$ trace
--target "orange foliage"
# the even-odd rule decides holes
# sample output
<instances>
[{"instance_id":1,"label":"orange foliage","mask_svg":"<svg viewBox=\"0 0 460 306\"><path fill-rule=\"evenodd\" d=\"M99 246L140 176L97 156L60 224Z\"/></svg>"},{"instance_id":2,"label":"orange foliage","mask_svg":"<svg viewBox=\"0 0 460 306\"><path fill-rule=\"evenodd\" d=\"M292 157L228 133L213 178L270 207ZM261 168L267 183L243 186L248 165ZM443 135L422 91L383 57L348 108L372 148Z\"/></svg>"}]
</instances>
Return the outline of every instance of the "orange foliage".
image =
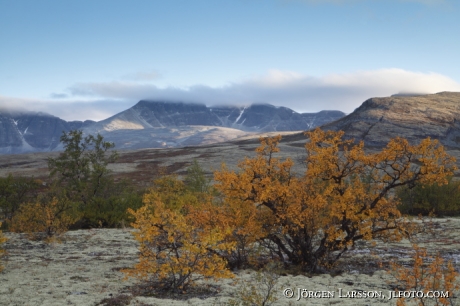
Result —
<instances>
[{"instance_id":1,"label":"orange foliage","mask_svg":"<svg viewBox=\"0 0 460 306\"><path fill-rule=\"evenodd\" d=\"M408 223L401 219L401 215L397 208L397 201L390 192L394 188L405 185L411 185L418 181L445 183L447 175L451 175L454 168L454 158L450 157L437 142L426 139L414 146L400 138L393 139L381 152L370 154L365 153L363 143L354 144L352 140L343 140L343 132L324 131L318 129L306 133L310 140L305 144L307 169L303 176L295 176L290 172L294 162L289 158L283 161L275 157L281 137L261 138L261 146L256 150L257 156L251 159L247 158L239 164L240 172L229 171L226 167L215 173L216 187L224 196L222 207L219 207L220 222L234 227L234 233L242 234L249 244L256 241L281 260L287 260L294 264L302 266L305 271L315 271L319 266L327 267L332 264L358 240L363 239L368 240L378 238L386 240L398 240L408 233L409 228Z\"/></svg>"},{"instance_id":2,"label":"orange foliage","mask_svg":"<svg viewBox=\"0 0 460 306\"><path fill-rule=\"evenodd\" d=\"M248 206L242 207L231 201L225 203L225 205L217 205L209 200L197 206L189 207L189 214L194 226L205 232L209 232L218 228L221 233L225 233L222 237L222 241L232 246L216 252L228 262L231 268L242 268L243 265L256 259L257 251L253 246L264 233L263 224L262 213L258 212L258 208L254 206Z\"/></svg>"},{"instance_id":3,"label":"orange foliage","mask_svg":"<svg viewBox=\"0 0 460 306\"><path fill-rule=\"evenodd\" d=\"M418 305L427 305L431 303L435 305L453 305L453 296L455 291L460 289L458 274L452 262L445 263L443 258L438 253L435 257L427 255L427 250L414 245L413 267L405 267L396 263L391 264L391 272L398 282L398 286L402 286L407 291L423 292L425 296L431 292L440 291L444 293L448 293L448 296L435 296L430 298L416 297ZM397 306L406 305L406 300L402 297L397 300Z\"/></svg>"},{"instance_id":4,"label":"orange foliage","mask_svg":"<svg viewBox=\"0 0 460 306\"><path fill-rule=\"evenodd\" d=\"M79 218L69 212L71 207L67 200L54 198L50 201L23 204L11 221L10 231L15 232L21 232L28 233L31 238L37 238L40 234L45 233L48 241L51 241L54 236L57 236L62 234L68 230L69 226L76 222Z\"/></svg>"},{"instance_id":5,"label":"orange foliage","mask_svg":"<svg viewBox=\"0 0 460 306\"><path fill-rule=\"evenodd\" d=\"M222 241L226 234L220 226L207 231L197 227L192 215L187 214L184 206L166 205L162 200L174 198L176 203L183 203L183 199L178 199L172 194L167 195L158 193L154 188L144 198L144 206L136 211L128 211L137 219L132 225L137 230L133 234L140 243L140 252L139 263L135 265L134 269L124 270L127 276L155 282L161 289L170 290L184 290L198 279L203 278L213 278L232 277L233 275L226 269L227 263L218 253L233 248L233 244Z\"/></svg>"}]
</instances>

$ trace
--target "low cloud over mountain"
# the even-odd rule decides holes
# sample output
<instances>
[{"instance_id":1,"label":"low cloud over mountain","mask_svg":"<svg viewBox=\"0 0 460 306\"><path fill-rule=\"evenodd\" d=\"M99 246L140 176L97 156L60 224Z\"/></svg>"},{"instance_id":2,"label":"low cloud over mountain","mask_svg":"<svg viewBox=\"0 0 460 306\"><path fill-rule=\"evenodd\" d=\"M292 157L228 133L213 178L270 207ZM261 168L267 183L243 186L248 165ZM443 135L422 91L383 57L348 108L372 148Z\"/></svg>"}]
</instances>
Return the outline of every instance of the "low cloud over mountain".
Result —
<instances>
[{"instance_id":1,"label":"low cloud over mountain","mask_svg":"<svg viewBox=\"0 0 460 306\"><path fill-rule=\"evenodd\" d=\"M287 71L273 70L264 75L250 77L242 80L236 80L223 86L193 85L186 87L159 86L156 71L134 73L109 82L88 82L74 84L66 89L56 90L50 99L31 99L0 96L0 105L50 113L66 120L102 120L132 106L138 101L145 98L166 101L187 101L211 105L246 105L254 103L264 103L291 108L297 112L316 112L326 109L340 110L346 113L350 113L359 106L361 102L372 96L388 96L400 93L419 93L424 94L445 91L460 91L460 83L441 74L416 72L399 69L379 69L381 70L359 71L350 73L330 74L323 76L313 76Z\"/></svg>"},{"instance_id":2,"label":"low cloud over mountain","mask_svg":"<svg viewBox=\"0 0 460 306\"><path fill-rule=\"evenodd\" d=\"M387 96L401 92L422 93L426 94L444 91L460 91L460 84L445 76L434 73L422 73L407 71L400 69L382 69L373 71L359 71L354 73L340 74L332 74L321 77L314 77L286 71L272 70L266 75L248 79L220 87L213 87L201 85L190 86L189 88L178 88L172 87L160 88L153 84L141 84L115 81L104 83L80 83L68 88L72 95L88 97L103 97L109 99L128 99L137 100L145 97L156 100L164 100L202 102L208 105L213 104L247 104L255 102L268 103L279 106L285 106L300 112L315 112L325 109L338 109L344 112L349 113L359 106L360 102L371 96Z\"/></svg>"}]
</instances>

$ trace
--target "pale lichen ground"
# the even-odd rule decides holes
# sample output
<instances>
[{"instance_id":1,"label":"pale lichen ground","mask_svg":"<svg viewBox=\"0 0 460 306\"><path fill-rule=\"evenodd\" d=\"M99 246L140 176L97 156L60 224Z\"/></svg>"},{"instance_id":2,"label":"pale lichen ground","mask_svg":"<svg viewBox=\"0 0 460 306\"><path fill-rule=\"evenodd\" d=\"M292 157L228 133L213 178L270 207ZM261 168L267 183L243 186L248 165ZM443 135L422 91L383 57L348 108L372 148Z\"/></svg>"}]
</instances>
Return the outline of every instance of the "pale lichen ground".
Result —
<instances>
[{"instance_id":1,"label":"pale lichen ground","mask_svg":"<svg viewBox=\"0 0 460 306\"><path fill-rule=\"evenodd\" d=\"M131 294L128 288L136 283L132 280L123 280L124 275L119 270L123 268L132 267L137 260L137 242L133 239L129 229L93 229L72 231L66 234L62 243L47 244L39 241L29 241L24 234L5 233L9 240L3 245L7 252L4 262L5 269L0 275L0 305L96 305L105 298L115 297L121 293ZM410 244L405 241L400 243L385 244L380 243L373 247L363 244L348 254L341 265L342 272L335 276L326 274L309 277L301 275L285 275L278 279L278 287L275 294L279 298L275 305L395 305L395 300L388 300L388 291L393 290L394 282L390 275L377 267L378 260L386 267L390 261L410 259ZM457 271L460 267L460 219L434 219L433 234L422 234L419 245L441 251L444 256L455 263ZM233 279L207 283L218 292L212 296L205 294L197 297L178 300L149 297L134 297L129 305L223 305L231 299L237 297L240 287ZM384 298L339 298L340 288L343 296L352 291L375 291L383 293ZM298 290L335 292L333 298L298 298ZM254 282L255 271L237 271L237 279ZM283 297L282 291L290 287L295 295L290 299Z\"/></svg>"}]
</instances>

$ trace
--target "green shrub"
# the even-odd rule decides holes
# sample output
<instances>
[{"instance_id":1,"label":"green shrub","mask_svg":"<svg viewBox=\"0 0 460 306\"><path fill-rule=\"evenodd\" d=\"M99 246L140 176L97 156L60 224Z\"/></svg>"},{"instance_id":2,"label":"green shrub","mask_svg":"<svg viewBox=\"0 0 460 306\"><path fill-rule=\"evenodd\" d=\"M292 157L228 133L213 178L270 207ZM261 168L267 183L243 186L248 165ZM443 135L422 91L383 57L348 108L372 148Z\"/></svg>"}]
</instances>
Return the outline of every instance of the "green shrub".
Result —
<instances>
[{"instance_id":1,"label":"green shrub","mask_svg":"<svg viewBox=\"0 0 460 306\"><path fill-rule=\"evenodd\" d=\"M11 220L16 212L18 211L22 203L30 201L36 197L38 192L42 185L40 181L36 179L32 178L20 177L14 177L11 173L6 177L0 177L0 220ZM4 225L6 225L6 221Z\"/></svg>"},{"instance_id":2,"label":"green shrub","mask_svg":"<svg viewBox=\"0 0 460 306\"><path fill-rule=\"evenodd\" d=\"M460 181L454 181L451 177L446 185L431 184L417 184L412 188L407 187L401 188L396 192L401 201L399 208L402 213L413 215L417 215L419 214L426 215L433 213L438 216L451 216L460 215Z\"/></svg>"},{"instance_id":3,"label":"green shrub","mask_svg":"<svg viewBox=\"0 0 460 306\"><path fill-rule=\"evenodd\" d=\"M108 168L108 164L116 161L118 154L113 149L115 144L105 141L101 135L94 136L90 135L84 137L82 131L71 131L60 136L65 149L57 158L49 158L48 165L53 185L59 194L58 198L64 197L77 204L77 209L81 216L80 220L71 228L108 227L115 227L127 222L128 224L134 220L127 213L128 208L137 209L142 206L142 196L125 180L116 182L111 172Z\"/></svg>"},{"instance_id":4,"label":"green shrub","mask_svg":"<svg viewBox=\"0 0 460 306\"><path fill-rule=\"evenodd\" d=\"M95 197L91 200L91 204L85 207L82 212L82 219L80 222L80 227L117 227L126 224L131 224L134 220L133 216L127 213L128 209L138 210L142 205L142 192L136 190L125 181L120 182L111 182L109 187L101 196Z\"/></svg>"}]
</instances>

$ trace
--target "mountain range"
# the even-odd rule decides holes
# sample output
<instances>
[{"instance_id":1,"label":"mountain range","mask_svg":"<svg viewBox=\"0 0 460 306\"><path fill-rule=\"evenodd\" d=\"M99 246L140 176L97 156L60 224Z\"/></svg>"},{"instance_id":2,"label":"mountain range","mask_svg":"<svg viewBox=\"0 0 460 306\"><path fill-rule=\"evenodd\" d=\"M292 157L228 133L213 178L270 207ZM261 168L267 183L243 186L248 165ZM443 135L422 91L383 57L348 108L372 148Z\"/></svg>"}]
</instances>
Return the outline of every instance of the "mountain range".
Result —
<instances>
[{"instance_id":1,"label":"mountain range","mask_svg":"<svg viewBox=\"0 0 460 306\"><path fill-rule=\"evenodd\" d=\"M80 128L86 134L95 134L100 133L108 141L114 142L117 149L160 148L169 147L176 147L205 144L219 142L259 133L270 132L304 131L334 121L346 115L341 111L323 111L316 113L298 113L286 107L277 107L267 104L254 104L247 106L222 106L208 107L202 104L176 102L141 100L134 106L109 118L98 122L90 121L66 121L54 116L44 113L4 111L0 111L0 154L7 154L31 152L45 152L63 150L62 146L59 141L61 133Z\"/></svg>"},{"instance_id":2,"label":"mountain range","mask_svg":"<svg viewBox=\"0 0 460 306\"><path fill-rule=\"evenodd\" d=\"M460 169L460 92L442 92L437 94L423 95L403 95L368 99L352 113L335 121L322 125L321 129L332 130L345 130L345 137L364 141L366 150L381 150L392 137L404 137L415 145L428 136L440 141L448 153L457 158L457 165ZM143 187L150 186L152 177L160 173L168 173L185 174L192 161L196 158L210 176L224 162L229 169L237 170L237 163L246 157L253 157L256 149L260 144L257 138L252 134L246 137L233 138L228 141L223 141L225 137L217 138L222 130L237 131L242 134L249 132L228 127L219 126L191 126L143 128L142 124L149 124L129 119L127 111L97 123L91 123L83 128L87 131L103 130L111 137L131 131L133 136L140 131L164 131L165 137L173 138L170 133L194 135L190 139L205 138L213 133L218 143L207 144L199 146L187 146L187 140L180 146L162 149L120 150L120 159L110 167L117 177L128 179ZM34 154L0 155L0 177L10 174L47 178L47 159L51 156L57 156L57 152ZM306 135L300 132L284 133L277 156L282 159L290 157L295 163L292 173L303 173L304 169ZM124 139L132 144L144 137L141 132L138 138ZM238 124L237 117L229 117L228 124ZM137 129L116 129L130 124L131 122ZM456 176L460 178L460 173L456 172Z\"/></svg>"}]
</instances>

